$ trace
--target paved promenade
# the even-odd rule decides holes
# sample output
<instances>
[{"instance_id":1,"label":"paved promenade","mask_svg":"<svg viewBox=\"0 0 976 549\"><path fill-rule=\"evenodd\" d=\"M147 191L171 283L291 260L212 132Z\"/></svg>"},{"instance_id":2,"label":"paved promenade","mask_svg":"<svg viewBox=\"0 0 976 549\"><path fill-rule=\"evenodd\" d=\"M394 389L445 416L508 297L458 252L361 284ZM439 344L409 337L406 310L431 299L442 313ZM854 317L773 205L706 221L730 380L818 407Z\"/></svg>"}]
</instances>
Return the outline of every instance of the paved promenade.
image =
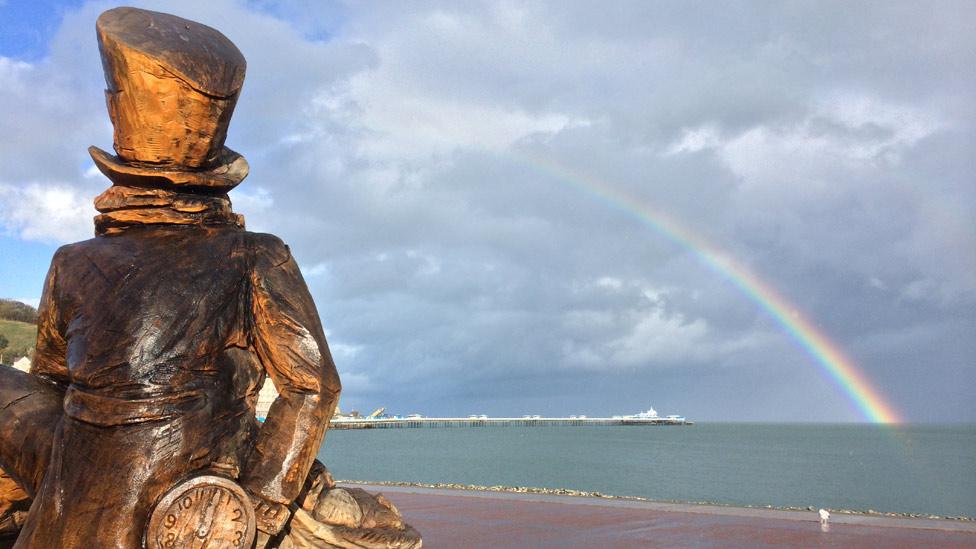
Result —
<instances>
[{"instance_id":1,"label":"paved promenade","mask_svg":"<svg viewBox=\"0 0 976 549\"><path fill-rule=\"evenodd\" d=\"M466 548L665 547L740 547L747 548L784 547L845 547L884 548L947 547L976 548L976 523L944 520L908 519L854 515L832 515L829 526L822 529L815 512L801 512L700 505L659 503L558 496L369 485L353 485L384 494L404 513L405 519L423 533L425 549Z\"/></svg>"}]
</instances>

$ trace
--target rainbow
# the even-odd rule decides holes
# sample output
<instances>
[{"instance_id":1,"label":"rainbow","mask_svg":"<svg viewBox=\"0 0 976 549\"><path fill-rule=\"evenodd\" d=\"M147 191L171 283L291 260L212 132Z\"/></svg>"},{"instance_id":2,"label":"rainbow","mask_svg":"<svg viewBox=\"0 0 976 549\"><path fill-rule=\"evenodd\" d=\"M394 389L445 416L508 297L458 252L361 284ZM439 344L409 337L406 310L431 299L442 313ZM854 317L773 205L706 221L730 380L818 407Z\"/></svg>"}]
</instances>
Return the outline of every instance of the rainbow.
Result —
<instances>
[{"instance_id":1,"label":"rainbow","mask_svg":"<svg viewBox=\"0 0 976 549\"><path fill-rule=\"evenodd\" d=\"M771 285L758 277L704 238L666 214L592 176L570 168L547 158L519 154L528 164L580 192L598 199L607 205L631 215L663 237L688 250L705 266L730 282L744 295L773 318L785 331L808 354L868 422L894 424L903 422L901 417L872 385L864 374L849 357L790 302Z\"/></svg>"}]
</instances>

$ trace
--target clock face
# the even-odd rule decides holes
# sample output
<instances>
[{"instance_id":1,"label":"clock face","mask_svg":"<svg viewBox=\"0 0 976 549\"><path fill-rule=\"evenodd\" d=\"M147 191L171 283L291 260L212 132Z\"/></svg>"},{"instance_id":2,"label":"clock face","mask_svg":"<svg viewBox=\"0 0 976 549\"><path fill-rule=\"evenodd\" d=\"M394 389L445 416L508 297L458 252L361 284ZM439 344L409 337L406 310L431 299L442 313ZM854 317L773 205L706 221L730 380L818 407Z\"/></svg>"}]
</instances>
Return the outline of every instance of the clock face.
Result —
<instances>
[{"instance_id":1,"label":"clock face","mask_svg":"<svg viewBox=\"0 0 976 549\"><path fill-rule=\"evenodd\" d=\"M253 507L246 493L234 482L223 477L204 475L185 481L169 491L160 501L152 513L146 535L146 546L152 549L189 549L250 548L255 536L255 521Z\"/></svg>"}]
</instances>

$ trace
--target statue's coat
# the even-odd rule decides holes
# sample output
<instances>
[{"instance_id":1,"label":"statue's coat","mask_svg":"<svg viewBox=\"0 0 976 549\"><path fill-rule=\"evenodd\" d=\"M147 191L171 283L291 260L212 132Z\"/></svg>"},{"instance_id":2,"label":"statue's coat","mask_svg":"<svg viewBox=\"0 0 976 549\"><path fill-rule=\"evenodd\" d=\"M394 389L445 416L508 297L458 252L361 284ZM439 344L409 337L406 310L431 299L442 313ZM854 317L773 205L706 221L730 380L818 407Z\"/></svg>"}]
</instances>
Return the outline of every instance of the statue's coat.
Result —
<instances>
[{"instance_id":1,"label":"statue's coat","mask_svg":"<svg viewBox=\"0 0 976 549\"><path fill-rule=\"evenodd\" d=\"M52 261L40 307L39 332L32 373L51 383L44 391L63 395L64 416L44 412L57 419L49 464L40 456L32 463L2 464L11 474L25 480L43 477L16 547L47 548L65 547L138 548L153 504L173 485L194 474L213 472L239 479L242 486L265 500L286 504L296 499L338 399L339 380L313 303L289 249L276 237L248 232L232 225L209 227L158 224L130 226L121 232L62 247ZM266 372L281 394L263 426L256 425L252 408Z\"/></svg>"}]
</instances>

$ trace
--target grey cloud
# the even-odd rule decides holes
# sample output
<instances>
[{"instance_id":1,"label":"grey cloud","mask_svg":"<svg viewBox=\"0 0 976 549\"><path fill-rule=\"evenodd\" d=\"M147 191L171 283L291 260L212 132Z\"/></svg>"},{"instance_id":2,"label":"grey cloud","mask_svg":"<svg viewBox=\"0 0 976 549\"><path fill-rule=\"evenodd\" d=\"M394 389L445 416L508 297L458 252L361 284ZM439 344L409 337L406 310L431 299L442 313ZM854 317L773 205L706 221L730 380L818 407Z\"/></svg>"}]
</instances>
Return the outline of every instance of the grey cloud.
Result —
<instances>
[{"instance_id":1,"label":"grey cloud","mask_svg":"<svg viewBox=\"0 0 976 549\"><path fill-rule=\"evenodd\" d=\"M428 413L624 413L651 406L704 419L857 420L856 412L815 361L755 302L634 211L647 205L666 213L775 287L844 348L887 397L912 420L972 420L972 346L961 336L976 325L972 175L973 43L968 4L637 3L409 3L306 6L302 3L145 3L205 22L227 32L249 59L248 77L228 142L251 161L252 175L233 196L251 228L278 233L292 245L324 318L347 388L342 406ZM59 181L87 196L99 186L82 178L84 146L111 138L104 118L92 25L100 3L67 15L46 59L23 70L32 87L53 100L37 107L27 93L0 83L24 136L1 147L0 182ZM608 201L593 184L630 196L631 205ZM544 167L539 158L562 165L574 180Z\"/></svg>"}]
</instances>

